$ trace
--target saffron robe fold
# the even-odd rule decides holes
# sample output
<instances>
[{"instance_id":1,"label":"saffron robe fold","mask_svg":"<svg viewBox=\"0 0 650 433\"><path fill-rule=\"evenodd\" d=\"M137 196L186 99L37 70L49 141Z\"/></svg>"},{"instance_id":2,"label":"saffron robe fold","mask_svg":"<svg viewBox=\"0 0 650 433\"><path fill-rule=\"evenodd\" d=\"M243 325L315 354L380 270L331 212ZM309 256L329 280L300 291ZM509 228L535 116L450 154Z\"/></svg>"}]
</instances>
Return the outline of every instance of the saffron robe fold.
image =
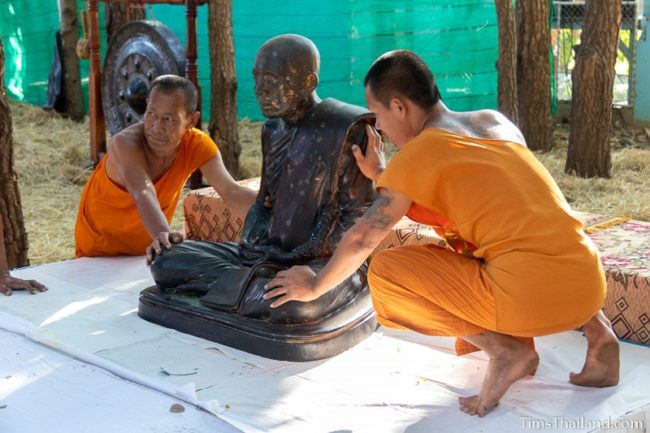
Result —
<instances>
[{"instance_id":1,"label":"saffron robe fold","mask_svg":"<svg viewBox=\"0 0 650 433\"><path fill-rule=\"evenodd\" d=\"M447 249L431 245L407 246L380 252L374 257L369 270L369 283L379 322L388 326L407 328L430 335L465 336L488 330L518 337L534 337L583 326L603 305L606 291L605 277L596 247L583 231L582 223L570 214L570 208L550 174L528 149L518 143L466 137L438 129L426 129L398 152L388 165L377 185L407 195L414 203L407 215L416 221L431 225L449 243Z\"/></svg>"}]
</instances>

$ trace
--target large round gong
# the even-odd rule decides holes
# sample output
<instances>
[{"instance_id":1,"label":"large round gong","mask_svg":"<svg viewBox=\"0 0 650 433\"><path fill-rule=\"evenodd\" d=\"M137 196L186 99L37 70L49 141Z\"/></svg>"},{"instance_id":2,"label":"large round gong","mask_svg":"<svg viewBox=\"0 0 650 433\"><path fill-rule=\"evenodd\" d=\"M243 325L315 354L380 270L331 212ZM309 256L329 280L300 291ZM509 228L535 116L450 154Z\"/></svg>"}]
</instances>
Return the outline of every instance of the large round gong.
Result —
<instances>
[{"instance_id":1,"label":"large round gong","mask_svg":"<svg viewBox=\"0 0 650 433\"><path fill-rule=\"evenodd\" d=\"M110 42L105 59L102 78L102 104L107 127L112 135L125 127L142 120L146 107L146 101L151 83L157 76L167 74L184 75L186 58L183 47L169 28L156 21L133 21L120 28Z\"/></svg>"}]
</instances>

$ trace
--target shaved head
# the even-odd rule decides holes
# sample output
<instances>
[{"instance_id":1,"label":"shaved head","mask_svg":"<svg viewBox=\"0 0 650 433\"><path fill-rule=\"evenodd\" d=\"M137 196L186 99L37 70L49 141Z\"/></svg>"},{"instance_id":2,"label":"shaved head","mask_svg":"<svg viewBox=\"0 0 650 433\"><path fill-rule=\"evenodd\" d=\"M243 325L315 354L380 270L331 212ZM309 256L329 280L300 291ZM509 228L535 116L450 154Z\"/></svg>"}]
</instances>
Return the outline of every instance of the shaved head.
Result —
<instances>
[{"instance_id":1,"label":"shaved head","mask_svg":"<svg viewBox=\"0 0 650 433\"><path fill-rule=\"evenodd\" d=\"M318 49L312 41L302 36L294 34L284 34L272 38L266 41L259 49L256 59L256 66L263 66L277 70L285 70L290 73L301 74L312 73L318 75L320 67L320 55Z\"/></svg>"},{"instance_id":2,"label":"shaved head","mask_svg":"<svg viewBox=\"0 0 650 433\"><path fill-rule=\"evenodd\" d=\"M407 98L424 110L430 110L441 98L433 74L421 58L409 50L397 50L386 53L378 58L373 64L365 77L364 84L372 93L376 99L386 106L393 97L399 96Z\"/></svg>"},{"instance_id":3,"label":"shaved head","mask_svg":"<svg viewBox=\"0 0 650 433\"><path fill-rule=\"evenodd\" d=\"M190 114L195 112L197 110L198 102L198 93L195 85L188 79L184 77L173 75L162 75L154 79L149 90L150 94L156 87L162 92L168 94L179 91L183 94L185 111Z\"/></svg>"}]
</instances>

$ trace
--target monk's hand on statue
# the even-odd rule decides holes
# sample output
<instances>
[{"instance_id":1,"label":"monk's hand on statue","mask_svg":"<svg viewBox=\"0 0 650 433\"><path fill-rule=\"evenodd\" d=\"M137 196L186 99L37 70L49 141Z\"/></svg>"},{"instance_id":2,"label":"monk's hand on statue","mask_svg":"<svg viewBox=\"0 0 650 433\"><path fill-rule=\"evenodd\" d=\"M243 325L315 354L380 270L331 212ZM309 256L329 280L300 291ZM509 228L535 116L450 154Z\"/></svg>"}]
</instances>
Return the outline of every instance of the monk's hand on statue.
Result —
<instances>
[{"instance_id":1,"label":"monk's hand on statue","mask_svg":"<svg viewBox=\"0 0 650 433\"><path fill-rule=\"evenodd\" d=\"M374 127L370 125L366 125L366 133L368 140L365 155L362 151L360 147L356 144L352 146L352 151L360 171L369 179L374 181L378 180L385 167L385 163L384 144L381 136Z\"/></svg>"},{"instance_id":2,"label":"monk's hand on statue","mask_svg":"<svg viewBox=\"0 0 650 433\"><path fill-rule=\"evenodd\" d=\"M184 235L180 232L172 232L168 234L168 239L171 245L172 244L178 244L183 242L184 240ZM167 249L171 248L171 246Z\"/></svg>"},{"instance_id":3,"label":"monk's hand on statue","mask_svg":"<svg viewBox=\"0 0 650 433\"><path fill-rule=\"evenodd\" d=\"M181 243L184 239L183 234L179 232L169 232L165 231L159 233L157 237L153 241L146 249L146 259L147 265L151 265L157 256L162 255L164 249L170 250L173 244Z\"/></svg>"},{"instance_id":4,"label":"monk's hand on statue","mask_svg":"<svg viewBox=\"0 0 650 433\"><path fill-rule=\"evenodd\" d=\"M308 302L318 298L315 287L316 274L307 266L294 266L287 270L278 272L275 278L265 285L266 292L263 297L267 300L277 298L270 306L276 308L290 301Z\"/></svg>"},{"instance_id":5,"label":"monk's hand on statue","mask_svg":"<svg viewBox=\"0 0 650 433\"><path fill-rule=\"evenodd\" d=\"M165 232L159 232L157 239L159 248L162 246L164 249L169 250L171 249L173 244L177 244L182 242L184 238L182 233L178 232ZM154 250L158 254L162 254L162 249Z\"/></svg>"},{"instance_id":6,"label":"monk's hand on statue","mask_svg":"<svg viewBox=\"0 0 650 433\"><path fill-rule=\"evenodd\" d=\"M8 272L0 274L0 293L10 297L14 290L25 290L31 294L35 294L39 292L44 292L48 290L45 286L34 280L24 280L16 278L10 276Z\"/></svg>"}]
</instances>

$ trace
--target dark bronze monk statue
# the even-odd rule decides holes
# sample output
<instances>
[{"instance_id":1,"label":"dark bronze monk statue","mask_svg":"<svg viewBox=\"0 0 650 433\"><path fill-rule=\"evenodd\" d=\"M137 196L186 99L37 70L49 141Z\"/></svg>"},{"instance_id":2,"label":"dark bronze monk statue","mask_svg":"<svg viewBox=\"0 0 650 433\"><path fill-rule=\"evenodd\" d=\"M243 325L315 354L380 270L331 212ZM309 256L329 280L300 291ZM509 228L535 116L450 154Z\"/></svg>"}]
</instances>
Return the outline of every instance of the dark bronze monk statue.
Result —
<instances>
[{"instance_id":1,"label":"dark bronze monk statue","mask_svg":"<svg viewBox=\"0 0 650 433\"><path fill-rule=\"evenodd\" d=\"M240 244L188 240L175 245L154 258L151 269L157 287L142 292L140 314L147 319L253 352L280 359L304 360L321 358L343 351L373 331L374 323L366 281L366 264L334 290L311 302L289 302L277 308L269 308L272 301L263 299L264 287L279 271L295 265L305 265L317 272L326 264L343 234L368 208L375 196L373 185L359 170L351 149L356 144L365 149L366 127L375 120L365 109L332 99L321 100L316 93L320 60L317 48L310 40L298 35L281 35L264 43L257 54L254 69L255 93L263 113L268 119L262 129L263 162L260 188L256 201L247 214ZM197 330L189 324L167 323L149 313L148 298L174 310L186 307L202 321L214 321L215 331ZM279 351L257 347L272 341L279 341ZM305 348L293 350L290 341L303 341ZM341 337L342 332L351 332L350 338ZM252 338L251 343L238 344L247 338Z\"/></svg>"}]
</instances>

